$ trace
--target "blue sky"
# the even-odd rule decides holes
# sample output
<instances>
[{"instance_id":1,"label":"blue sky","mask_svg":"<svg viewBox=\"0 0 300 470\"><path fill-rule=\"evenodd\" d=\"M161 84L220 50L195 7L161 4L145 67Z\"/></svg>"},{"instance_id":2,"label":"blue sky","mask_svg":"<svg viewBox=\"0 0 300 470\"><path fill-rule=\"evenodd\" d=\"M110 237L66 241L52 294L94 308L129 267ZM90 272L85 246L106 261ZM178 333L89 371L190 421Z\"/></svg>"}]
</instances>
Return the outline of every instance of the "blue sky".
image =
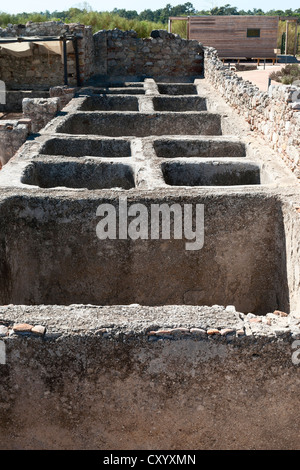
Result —
<instances>
[{"instance_id":1,"label":"blue sky","mask_svg":"<svg viewBox=\"0 0 300 470\"><path fill-rule=\"evenodd\" d=\"M186 1L190 1L197 10L208 9L212 7L224 5L228 3L240 9L247 9L260 8L265 11L272 9L295 9L300 7L299 0L287 0L285 3L280 0L252 0L250 3L249 0L239 0L235 1L226 0L222 1L218 0L203 0L199 1L185 0L172 1L164 0L154 0L143 2L136 0L112 0L109 2L104 2L91 0L87 2L93 10L102 11L111 11L115 8L124 8L128 10L135 10L139 12L147 8L154 10L165 7L168 2L173 6L186 3ZM60 11L68 9L75 6L79 7L83 7L83 2L81 3L75 0L54 0L44 3L39 0L26 0L26 2L19 0L11 0L10 2L2 4L0 10L8 13L31 12L35 11L37 12L44 11L47 9L51 12L56 10Z\"/></svg>"}]
</instances>

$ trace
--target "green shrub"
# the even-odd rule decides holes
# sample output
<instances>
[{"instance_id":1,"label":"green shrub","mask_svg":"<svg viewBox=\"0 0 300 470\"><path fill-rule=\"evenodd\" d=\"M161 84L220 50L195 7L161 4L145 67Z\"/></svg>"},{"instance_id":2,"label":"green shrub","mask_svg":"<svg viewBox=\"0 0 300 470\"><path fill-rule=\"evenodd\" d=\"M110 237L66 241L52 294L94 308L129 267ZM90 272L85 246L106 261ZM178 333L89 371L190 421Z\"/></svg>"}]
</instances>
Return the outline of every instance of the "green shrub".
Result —
<instances>
[{"instance_id":1,"label":"green shrub","mask_svg":"<svg viewBox=\"0 0 300 470\"><path fill-rule=\"evenodd\" d=\"M300 79L300 66L296 64L288 64L279 71L277 72L272 72L269 76L270 79L278 82L284 84L291 84L295 81Z\"/></svg>"},{"instance_id":2,"label":"green shrub","mask_svg":"<svg viewBox=\"0 0 300 470\"><path fill-rule=\"evenodd\" d=\"M293 83L294 77L291 75L284 75L281 80L281 83L287 85L289 85Z\"/></svg>"}]
</instances>

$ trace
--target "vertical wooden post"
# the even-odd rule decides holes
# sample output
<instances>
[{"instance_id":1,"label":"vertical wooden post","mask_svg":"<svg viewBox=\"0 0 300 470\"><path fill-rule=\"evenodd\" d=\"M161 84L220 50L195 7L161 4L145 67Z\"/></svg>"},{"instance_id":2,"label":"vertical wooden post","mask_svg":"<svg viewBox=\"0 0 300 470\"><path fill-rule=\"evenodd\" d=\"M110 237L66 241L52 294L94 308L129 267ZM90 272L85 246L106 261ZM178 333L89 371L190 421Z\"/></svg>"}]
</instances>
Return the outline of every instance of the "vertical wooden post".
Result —
<instances>
[{"instance_id":1,"label":"vertical wooden post","mask_svg":"<svg viewBox=\"0 0 300 470\"><path fill-rule=\"evenodd\" d=\"M294 46L294 56L298 55L297 54L298 42L298 24L296 19L295 24L295 29Z\"/></svg>"},{"instance_id":2,"label":"vertical wooden post","mask_svg":"<svg viewBox=\"0 0 300 470\"><path fill-rule=\"evenodd\" d=\"M190 18L188 15L187 20L187 38L189 41L190 37Z\"/></svg>"},{"instance_id":3,"label":"vertical wooden post","mask_svg":"<svg viewBox=\"0 0 300 470\"><path fill-rule=\"evenodd\" d=\"M290 21L286 20L286 31L285 46L285 55L287 55L288 40L288 36L289 22Z\"/></svg>"}]
</instances>

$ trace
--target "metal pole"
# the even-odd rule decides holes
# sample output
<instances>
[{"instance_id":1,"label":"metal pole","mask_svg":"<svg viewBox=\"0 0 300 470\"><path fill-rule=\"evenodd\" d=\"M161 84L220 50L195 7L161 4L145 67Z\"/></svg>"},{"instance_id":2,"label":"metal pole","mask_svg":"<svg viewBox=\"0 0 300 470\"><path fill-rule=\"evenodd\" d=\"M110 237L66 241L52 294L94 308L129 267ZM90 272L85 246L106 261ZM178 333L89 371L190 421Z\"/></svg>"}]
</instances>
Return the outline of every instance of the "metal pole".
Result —
<instances>
[{"instance_id":1,"label":"metal pole","mask_svg":"<svg viewBox=\"0 0 300 470\"><path fill-rule=\"evenodd\" d=\"M285 46L285 55L287 55L288 38L288 31L289 21L286 21L286 31Z\"/></svg>"}]
</instances>

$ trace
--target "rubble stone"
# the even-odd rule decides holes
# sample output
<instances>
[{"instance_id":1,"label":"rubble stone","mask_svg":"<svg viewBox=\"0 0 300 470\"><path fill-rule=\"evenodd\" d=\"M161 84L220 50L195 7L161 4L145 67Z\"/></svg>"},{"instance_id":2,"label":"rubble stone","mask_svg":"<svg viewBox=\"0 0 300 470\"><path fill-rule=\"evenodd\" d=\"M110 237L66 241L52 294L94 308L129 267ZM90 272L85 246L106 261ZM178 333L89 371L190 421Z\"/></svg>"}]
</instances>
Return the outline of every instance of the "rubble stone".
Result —
<instances>
[{"instance_id":1,"label":"rubble stone","mask_svg":"<svg viewBox=\"0 0 300 470\"><path fill-rule=\"evenodd\" d=\"M229 70L229 67L223 65L222 61L218 57L217 51L213 48L209 47L205 47L205 76L209 81L231 106L250 123L250 129L261 135L270 142L270 146L279 154L289 168L298 176L300 176L300 114L299 110L300 104L299 98L300 88L292 85L271 85L267 92L260 91L258 87L236 75L234 71Z\"/></svg>"}]
</instances>

